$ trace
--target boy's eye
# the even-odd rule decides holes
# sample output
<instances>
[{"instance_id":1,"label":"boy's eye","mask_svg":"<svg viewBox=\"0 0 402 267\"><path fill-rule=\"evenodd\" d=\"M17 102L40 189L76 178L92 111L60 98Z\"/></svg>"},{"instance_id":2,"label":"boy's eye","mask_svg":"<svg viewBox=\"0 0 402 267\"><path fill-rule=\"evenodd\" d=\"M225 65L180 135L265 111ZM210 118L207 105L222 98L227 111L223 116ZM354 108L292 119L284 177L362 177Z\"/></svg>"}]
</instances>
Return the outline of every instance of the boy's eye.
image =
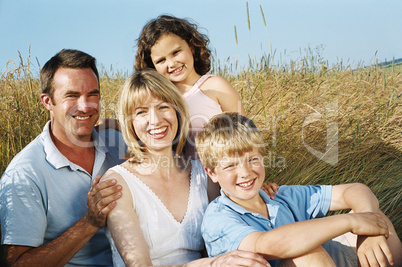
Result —
<instances>
[{"instance_id":1,"label":"boy's eye","mask_svg":"<svg viewBox=\"0 0 402 267\"><path fill-rule=\"evenodd\" d=\"M177 55L181 50L177 50L173 52L173 55Z\"/></svg>"},{"instance_id":2,"label":"boy's eye","mask_svg":"<svg viewBox=\"0 0 402 267\"><path fill-rule=\"evenodd\" d=\"M228 170L233 169L235 165L234 164L231 164L223 166L222 170L223 169L224 170Z\"/></svg>"}]
</instances>

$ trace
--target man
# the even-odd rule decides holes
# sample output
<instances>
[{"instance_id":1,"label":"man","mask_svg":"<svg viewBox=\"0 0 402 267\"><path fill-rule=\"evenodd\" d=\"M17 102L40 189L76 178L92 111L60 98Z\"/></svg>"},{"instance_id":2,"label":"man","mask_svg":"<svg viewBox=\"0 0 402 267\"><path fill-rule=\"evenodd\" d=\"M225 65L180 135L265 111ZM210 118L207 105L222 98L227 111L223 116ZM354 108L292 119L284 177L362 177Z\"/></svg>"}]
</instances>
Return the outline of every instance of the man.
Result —
<instances>
[{"instance_id":1,"label":"man","mask_svg":"<svg viewBox=\"0 0 402 267\"><path fill-rule=\"evenodd\" d=\"M112 266L110 246L103 232L108 212L115 206L117 200L121 195L121 187L114 181L107 183L98 183L101 175L112 166L122 163L125 152L125 145L119 132L111 129L95 131L94 127L99 118L100 108L100 93L99 78L95 58L83 52L75 50L62 50L46 63L40 73L42 102L50 114L50 120L44 128L43 132L13 159L0 180L0 207L2 243L7 265L40 266L88 266Z\"/></svg>"}]
</instances>

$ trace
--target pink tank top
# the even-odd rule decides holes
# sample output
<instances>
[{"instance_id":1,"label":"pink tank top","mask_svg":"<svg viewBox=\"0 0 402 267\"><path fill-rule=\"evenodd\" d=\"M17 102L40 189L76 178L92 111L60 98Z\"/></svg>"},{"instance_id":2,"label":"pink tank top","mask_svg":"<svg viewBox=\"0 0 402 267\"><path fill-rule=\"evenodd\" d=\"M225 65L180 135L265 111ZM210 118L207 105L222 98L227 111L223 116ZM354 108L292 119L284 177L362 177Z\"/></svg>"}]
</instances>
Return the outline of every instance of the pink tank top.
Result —
<instances>
[{"instance_id":1,"label":"pink tank top","mask_svg":"<svg viewBox=\"0 0 402 267\"><path fill-rule=\"evenodd\" d=\"M188 104L192 131L196 132L202 129L202 128L209 119L215 115L222 113L221 106L213 100L211 99L202 92L199 87L209 78L214 76L212 75L204 75L198 80L188 92L183 95L185 99Z\"/></svg>"},{"instance_id":2,"label":"pink tank top","mask_svg":"<svg viewBox=\"0 0 402 267\"><path fill-rule=\"evenodd\" d=\"M214 115L222 113L221 106L202 92L199 87L209 78L215 75L204 75L198 80L188 92L183 95L188 105L191 125L191 137L188 141L187 148L187 154L190 158L195 159L199 159L195 148L195 141L194 141L196 133L201 130L211 117L212 118Z\"/></svg>"}]
</instances>

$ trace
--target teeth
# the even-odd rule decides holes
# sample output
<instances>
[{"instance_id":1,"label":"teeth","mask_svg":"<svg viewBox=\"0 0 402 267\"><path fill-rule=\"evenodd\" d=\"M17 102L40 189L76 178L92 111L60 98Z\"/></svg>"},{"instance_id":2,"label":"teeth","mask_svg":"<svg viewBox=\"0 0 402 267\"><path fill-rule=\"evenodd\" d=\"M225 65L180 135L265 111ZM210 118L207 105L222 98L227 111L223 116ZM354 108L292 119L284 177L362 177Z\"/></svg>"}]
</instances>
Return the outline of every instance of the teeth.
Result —
<instances>
[{"instance_id":1,"label":"teeth","mask_svg":"<svg viewBox=\"0 0 402 267\"><path fill-rule=\"evenodd\" d=\"M151 130L150 129L149 134L154 135L162 133L166 131L167 127L162 127L164 128L154 129L156 130Z\"/></svg>"},{"instance_id":2,"label":"teeth","mask_svg":"<svg viewBox=\"0 0 402 267\"><path fill-rule=\"evenodd\" d=\"M173 74L179 72L183 69L183 66L177 69L172 72Z\"/></svg>"},{"instance_id":3,"label":"teeth","mask_svg":"<svg viewBox=\"0 0 402 267\"><path fill-rule=\"evenodd\" d=\"M84 120L90 118L90 116L83 117L77 116L74 117L79 120Z\"/></svg>"},{"instance_id":4,"label":"teeth","mask_svg":"<svg viewBox=\"0 0 402 267\"><path fill-rule=\"evenodd\" d=\"M242 187L246 187L250 186L253 182L255 180L252 180L246 183L239 183L238 185Z\"/></svg>"}]
</instances>

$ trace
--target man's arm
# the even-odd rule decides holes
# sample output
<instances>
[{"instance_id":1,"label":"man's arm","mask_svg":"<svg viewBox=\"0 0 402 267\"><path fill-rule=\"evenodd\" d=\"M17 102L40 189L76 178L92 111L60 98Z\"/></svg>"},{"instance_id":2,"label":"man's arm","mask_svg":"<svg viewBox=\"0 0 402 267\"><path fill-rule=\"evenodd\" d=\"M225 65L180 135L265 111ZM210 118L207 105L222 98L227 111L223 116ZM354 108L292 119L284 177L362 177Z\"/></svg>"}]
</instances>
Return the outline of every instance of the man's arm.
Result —
<instances>
[{"instance_id":1,"label":"man's arm","mask_svg":"<svg viewBox=\"0 0 402 267\"><path fill-rule=\"evenodd\" d=\"M4 249L7 266L11 266L15 265L22 266L64 266L90 239L98 230L105 226L108 213L115 207L117 199L121 198L121 186L116 184L116 180L110 180L105 182L99 183L101 177L97 176L93 181L89 192L87 196L87 202L88 210L86 215L69 228L57 238L39 247L4 245Z\"/></svg>"}]
</instances>

